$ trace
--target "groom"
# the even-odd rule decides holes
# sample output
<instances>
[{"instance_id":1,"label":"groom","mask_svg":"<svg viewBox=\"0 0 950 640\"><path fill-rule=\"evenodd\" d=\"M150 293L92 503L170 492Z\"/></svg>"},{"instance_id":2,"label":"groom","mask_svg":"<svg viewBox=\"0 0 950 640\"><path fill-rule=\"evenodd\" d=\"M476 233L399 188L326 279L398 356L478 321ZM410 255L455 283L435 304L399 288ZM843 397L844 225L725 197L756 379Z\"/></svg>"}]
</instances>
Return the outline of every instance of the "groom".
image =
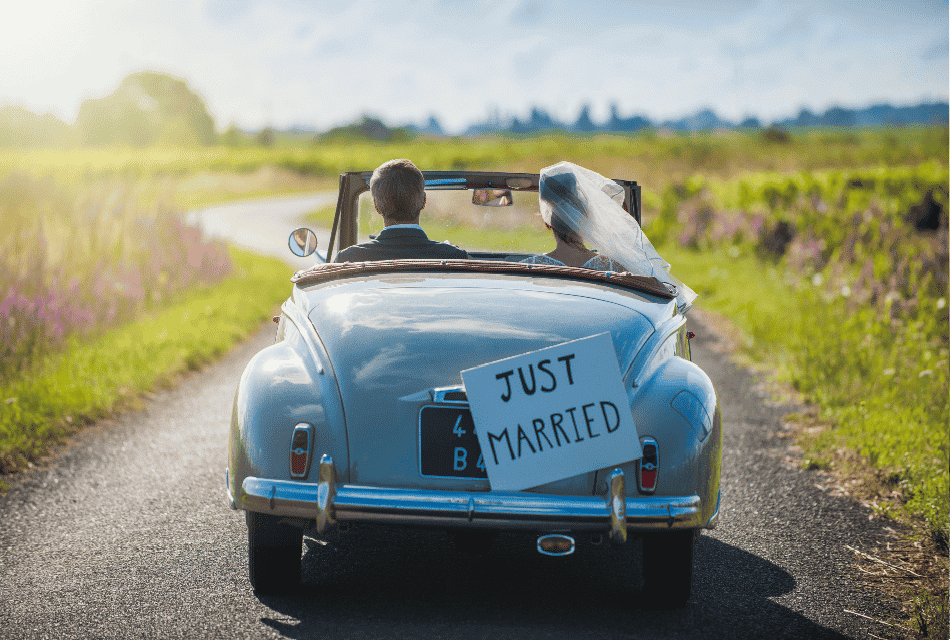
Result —
<instances>
[{"instance_id":1,"label":"groom","mask_svg":"<svg viewBox=\"0 0 950 640\"><path fill-rule=\"evenodd\" d=\"M333 262L349 262L400 259L469 259L467 252L450 244L431 241L419 225L419 218L426 201L424 178L420 170L409 160L395 159L385 163L375 170L370 181L370 189L376 211L383 217L385 227L374 240L346 248L337 254Z\"/></svg>"}]
</instances>

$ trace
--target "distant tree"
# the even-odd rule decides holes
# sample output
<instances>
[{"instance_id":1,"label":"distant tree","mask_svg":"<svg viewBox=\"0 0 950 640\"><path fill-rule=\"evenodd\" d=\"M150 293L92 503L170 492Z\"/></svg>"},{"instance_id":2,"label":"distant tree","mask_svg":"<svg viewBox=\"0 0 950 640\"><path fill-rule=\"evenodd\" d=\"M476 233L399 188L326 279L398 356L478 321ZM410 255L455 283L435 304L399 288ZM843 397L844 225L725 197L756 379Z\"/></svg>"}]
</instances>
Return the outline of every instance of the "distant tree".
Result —
<instances>
[{"instance_id":1,"label":"distant tree","mask_svg":"<svg viewBox=\"0 0 950 640\"><path fill-rule=\"evenodd\" d=\"M850 127L855 125L857 120L856 111L839 107L832 107L827 110L821 119L822 124L833 126L846 127Z\"/></svg>"},{"instance_id":2,"label":"distant tree","mask_svg":"<svg viewBox=\"0 0 950 640\"><path fill-rule=\"evenodd\" d=\"M711 130L719 128L728 127L729 123L722 121L713 110L707 108L698 112L693 116L686 119L686 127L688 130L697 131Z\"/></svg>"},{"instance_id":3,"label":"distant tree","mask_svg":"<svg viewBox=\"0 0 950 640\"><path fill-rule=\"evenodd\" d=\"M247 141L247 136L232 123L220 137L220 143L233 148L243 146Z\"/></svg>"},{"instance_id":4,"label":"distant tree","mask_svg":"<svg viewBox=\"0 0 950 640\"><path fill-rule=\"evenodd\" d=\"M274 145L276 136L273 127L267 126L258 133L255 139L257 146L270 147Z\"/></svg>"},{"instance_id":5,"label":"distant tree","mask_svg":"<svg viewBox=\"0 0 950 640\"><path fill-rule=\"evenodd\" d=\"M611 115L604 128L608 131L617 132L629 132L651 127L654 125L650 120L641 116L635 116L628 118L622 118L619 114L618 104L614 103L611 106Z\"/></svg>"},{"instance_id":6,"label":"distant tree","mask_svg":"<svg viewBox=\"0 0 950 640\"><path fill-rule=\"evenodd\" d=\"M573 128L576 131L584 133L589 133L594 131L598 128L593 122L590 116L590 105L583 105L575 122Z\"/></svg>"},{"instance_id":7,"label":"distant tree","mask_svg":"<svg viewBox=\"0 0 950 640\"><path fill-rule=\"evenodd\" d=\"M748 116L741 121L739 125L740 128L745 128L758 129L762 126L758 118L752 116Z\"/></svg>"},{"instance_id":8,"label":"distant tree","mask_svg":"<svg viewBox=\"0 0 950 640\"><path fill-rule=\"evenodd\" d=\"M81 105L75 126L79 144L91 146L126 145L144 147L156 144L191 145L214 145L217 139L213 121L203 101L190 89L185 81L161 73L141 72L126 77L112 94L100 99L87 100Z\"/></svg>"},{"instance_id":9,"label":"distant tree","mask_svg":"<svg viewBox=\"0 0 950 640\"><path fill-rule=\"evenodd\" d=\"M61 147L66 144L68 135L68 125L50 114L38 115L20 106L0 106L0 147Z\"/></svg>"},{"instance_id":10,"label":"distant tree","mask_svg":"<svg viewBox=\"0 0 950 640\"><path fill-rule=\"evenodd\" d=\"M761 131L760 135L763 141L770 144L788 144L791 140L790 134L784 129L773 125Z\"/></svg>"},{"instance_id":11,"label":"distant tree","mask_svg":"<svg viewBox=\"0 0 950 640\"><path fill-rule=\"evenodd\" d=\"M421 128L421 132L429 135L438 136L446 135L445 134L444 130L438 118L434 115L430 115L426 124Z\"/></svg>"},{"instance_id":12,"label":"distant tree","mask_svg":"<svg viewBox=\"0 0 950 640\"><path fill-rule=\"evenodd\" d=\"M322 142L351 141L378 142L402 142L412 139L417 134L409 127L402 127L390 128L379 119L365 114L360 120L352 124L334 128L321 135L319 139Z\"/></svg>"},{"instance_id":13,"label":"distant tree","mask_svg":"<svg viewBox=\"0 0 950 640\"><path fill-rule=\"evenodd\" d=\"M801 109L798 115L793 122L794 126L816 126L820 124L818 116L807 109Z\"/></svg>"},{"instance_id":14,"label":"distant tree","mask_svg":"<svg viewBox=\"0 0 950 640\"><path fill-rule=\"evenodd\" d=\"M526 123L522 123L518 117L514 117L511 122L508 128L508 132L516 134L523 134L527 133L531 130Z\"/></svg>"},{"instance_id":15,"label":"distant tree","mask_svg":"<svg viewBox=\"0 0 950 640\"><path fill-rule=\"evenodd\" d=\"M538 107L532 107L529 120L529 127L533 130L538 131L559 129L564 127L549 115L547 111Z\"/></svg>"}]
</instances>

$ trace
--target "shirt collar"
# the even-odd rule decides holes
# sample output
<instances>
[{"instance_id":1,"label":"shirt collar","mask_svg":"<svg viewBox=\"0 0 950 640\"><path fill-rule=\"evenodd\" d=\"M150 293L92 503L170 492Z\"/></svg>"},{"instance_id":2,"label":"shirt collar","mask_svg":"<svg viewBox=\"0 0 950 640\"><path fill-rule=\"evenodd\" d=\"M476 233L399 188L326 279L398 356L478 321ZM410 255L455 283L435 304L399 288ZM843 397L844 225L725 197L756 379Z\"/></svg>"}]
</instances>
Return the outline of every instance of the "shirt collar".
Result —
<instances>
[{"instance_id":1,"label":"shirt collar","mask_svg":"<svg viewBox=\"0 0 950 640\"><path fill-rule=\"evenodd\" d=\"M421 226L417 224L396 224L385 227L386 229L390 229L407 228L416 229L421 231L423 230Z\"/></svg>"}]
</instances>

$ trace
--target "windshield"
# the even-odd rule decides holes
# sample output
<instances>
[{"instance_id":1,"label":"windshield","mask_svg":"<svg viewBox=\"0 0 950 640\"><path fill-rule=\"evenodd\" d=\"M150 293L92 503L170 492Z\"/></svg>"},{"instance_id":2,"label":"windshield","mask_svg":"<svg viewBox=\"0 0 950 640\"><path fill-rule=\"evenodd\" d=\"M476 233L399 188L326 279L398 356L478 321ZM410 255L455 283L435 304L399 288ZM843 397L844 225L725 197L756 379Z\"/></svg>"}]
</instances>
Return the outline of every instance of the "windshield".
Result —
<instances>
[{"instance_id":1,"label":"windshield","mask_svg":"<svg viewBox=\"0 0 950 640\"><path fill-rule=\"evenodd\" d=\"M420 217L420 224L431 240L446 241L470 252L488 251L518 255L527 255L547 252L554 248L555 243L551 232L546 229L540 219L537 193L529 191L513 191L513 205L495 207L472 204L472 190L427 190L426 195L426 205ZM359 242L365 242L383 228L382 217L375 212L370 193L365 191L359 198Z\"/></svg>"}]
</instances>

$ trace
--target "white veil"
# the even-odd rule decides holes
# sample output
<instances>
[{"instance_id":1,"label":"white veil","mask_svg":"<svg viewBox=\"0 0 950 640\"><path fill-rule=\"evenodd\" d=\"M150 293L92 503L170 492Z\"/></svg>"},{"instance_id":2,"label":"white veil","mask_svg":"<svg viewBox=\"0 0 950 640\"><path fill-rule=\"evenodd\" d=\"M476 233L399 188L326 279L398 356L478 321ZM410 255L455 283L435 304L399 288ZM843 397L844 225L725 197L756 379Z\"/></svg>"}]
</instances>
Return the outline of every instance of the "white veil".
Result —
<instances>
[{"instance_id":1,"label":"white veil","mask_svg":"<svg viewBox=\"0 0 950 640\"><path fill-rule=\"evenodd\" d=\"M564 225L580 236L584 241L612 260L621 264L632 273L653 277L677 287L677 308L683 313L689 310L698 294L669 273L670 265L659 255L634 218L622 208L625 192L618 184L593 171L568 162L562 162L540 170L539 198L541 218L555 229Z\"/></svg>"}]
</instances>

